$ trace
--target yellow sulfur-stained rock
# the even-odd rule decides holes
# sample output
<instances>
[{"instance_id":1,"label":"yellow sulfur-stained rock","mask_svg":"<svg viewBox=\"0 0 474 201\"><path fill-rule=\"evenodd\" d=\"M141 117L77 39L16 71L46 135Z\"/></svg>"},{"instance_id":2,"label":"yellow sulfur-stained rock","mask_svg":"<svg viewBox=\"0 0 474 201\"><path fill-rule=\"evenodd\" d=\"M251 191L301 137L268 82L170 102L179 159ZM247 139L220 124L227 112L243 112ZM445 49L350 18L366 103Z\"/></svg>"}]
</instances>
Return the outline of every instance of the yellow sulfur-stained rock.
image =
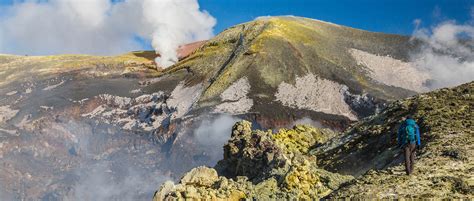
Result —
<instances>
[{"instance_id":1,"label":"yellow sulfur-stained rock","mask_svg":"<svg viewBox=\"0 0 474 201\"><path fill-rule=\"evenodd\" d=\"M233 127L231 139L224 147L224 159L219 162L215 169L204 167L195 168L189 172L182 178L180 183L173 187L166 183L154 197L168 199L180 199L182 194L187 199L216 200L231 200L252 199L263 200L286 199L301 199L306 200L323 197L343 183L349 181L353 177L335 174L317 168L315 157L308 154L308 150L313 146L324 141L324 131L308 126L297 126L292 129L282 129L275 133L269 131L251 130L251 123L247 121L236 122ZM325 177L324 181L319 177Z\"/></svg>"},{"instance_id":2,"label":"yellow sulfur-stained rock","mask_svg":"<svg viewBox=\"0 0 474 201\"><path fill-rule=\"evenodd\" d=\"M215 183L218 179L218 176L216 170L214 169L209 168L201 166L193 169L184 176L181 180L181 184L187 185L202 186L208 187Z\"/></svg>"}]
</instances>

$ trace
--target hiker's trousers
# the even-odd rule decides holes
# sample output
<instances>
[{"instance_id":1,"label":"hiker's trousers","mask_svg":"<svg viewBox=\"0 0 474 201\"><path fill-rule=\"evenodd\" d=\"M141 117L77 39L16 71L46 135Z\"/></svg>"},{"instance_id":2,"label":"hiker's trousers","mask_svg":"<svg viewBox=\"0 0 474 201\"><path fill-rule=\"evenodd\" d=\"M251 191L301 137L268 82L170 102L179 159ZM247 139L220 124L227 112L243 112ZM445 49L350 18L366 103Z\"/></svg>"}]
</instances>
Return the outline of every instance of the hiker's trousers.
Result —
<instances>
[{"instance_id":1,"label":"hiker's trousers","mask_svg":"<svg viewBox=\"0 0 474 201\"><path fill-rule=\"evenodd\" d=\"M411 143L407 143L404 148L405 162L405 166L407 175L410 175L413 171L415 160L415 155L416 145Z\"/></svg>"}]
</instances>

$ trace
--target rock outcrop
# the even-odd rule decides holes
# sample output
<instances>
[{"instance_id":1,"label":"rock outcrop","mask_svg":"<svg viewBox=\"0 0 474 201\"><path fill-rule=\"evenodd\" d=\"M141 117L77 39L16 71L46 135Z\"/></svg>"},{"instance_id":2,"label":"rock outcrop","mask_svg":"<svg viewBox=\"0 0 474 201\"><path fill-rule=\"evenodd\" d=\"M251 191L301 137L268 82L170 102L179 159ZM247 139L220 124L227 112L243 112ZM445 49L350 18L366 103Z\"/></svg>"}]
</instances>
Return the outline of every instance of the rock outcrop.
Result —
<instances>
[{"instance_id":1,"label":"rock outcrop","mask_svg":"<svg viewBox=\"0 0 474 201\"><path fill-rule=\"evenodd\" d=\"M334 133L327 129L319 129L299 124L292 129L282 129L275 133L271 131L251 130L251 123L247 121L240 121L233 126L231 139L224 147L224 159L218 162L215 168L198 167L185 174L180 183L175 185L171 182L166 182L155 195L155 200L192 199L215 199L220 200L259 199L307 199L325 196L337 188L343 183L349 181L352 177L329 172L316 167L316 158L307 153L314 146L324 143Z\"/></svg>"}]
</instances>

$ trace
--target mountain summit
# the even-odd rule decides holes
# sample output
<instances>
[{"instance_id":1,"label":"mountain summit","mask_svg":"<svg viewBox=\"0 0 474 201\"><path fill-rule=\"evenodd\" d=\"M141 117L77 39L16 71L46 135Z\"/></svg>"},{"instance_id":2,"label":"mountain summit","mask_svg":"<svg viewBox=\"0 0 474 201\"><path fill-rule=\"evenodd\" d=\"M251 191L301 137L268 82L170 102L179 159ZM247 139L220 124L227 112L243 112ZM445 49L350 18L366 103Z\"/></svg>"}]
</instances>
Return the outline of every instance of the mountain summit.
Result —
<instances>
[{"instance_id":1,"label":"mountain summit","mask_svg":"<svg viewBox=\"0 0 474 201\"><path fill-rule=\"evenodd\" d=\"M429 78L408 63L409 53L416 45L411 42L408 37L363 31L316 20L294 17L269 17L260 18L255 21L231 27L206 43L193 54L165 72L163 76L182 76L186 86L202 85L199 98L194 108L207 108L213 112L221 112L234 114L255 113L266 116L284 116L289 113L304 112L311 116L321 116L321 120L332 118L343 118L354 120L372 113L380 103L409 96L425 90L424 84Z\"/></svg>"}]
</instances>

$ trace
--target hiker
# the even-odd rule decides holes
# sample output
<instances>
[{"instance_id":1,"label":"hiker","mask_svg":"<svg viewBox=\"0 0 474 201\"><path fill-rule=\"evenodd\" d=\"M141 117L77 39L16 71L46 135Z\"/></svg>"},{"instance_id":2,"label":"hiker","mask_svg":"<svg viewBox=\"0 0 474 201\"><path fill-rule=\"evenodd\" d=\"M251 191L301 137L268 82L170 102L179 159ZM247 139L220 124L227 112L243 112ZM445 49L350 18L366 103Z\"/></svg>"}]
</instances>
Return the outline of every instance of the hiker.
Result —
<instances>
[{"instance_id":1,"label":"hiker","mask_svg":"<svg viewBox=\"0 0 474 201\"><path fill-rule=\"evenodd\" d=\"M399 128L398 133L398 143L399 147L403 149L405 158L405 166L407 175L410 175L413 171L415 159L415 154L416 146L421 146L419 127L413 119L409 116L402 118L402 123Z\"/></svg>"}]
</instances>

